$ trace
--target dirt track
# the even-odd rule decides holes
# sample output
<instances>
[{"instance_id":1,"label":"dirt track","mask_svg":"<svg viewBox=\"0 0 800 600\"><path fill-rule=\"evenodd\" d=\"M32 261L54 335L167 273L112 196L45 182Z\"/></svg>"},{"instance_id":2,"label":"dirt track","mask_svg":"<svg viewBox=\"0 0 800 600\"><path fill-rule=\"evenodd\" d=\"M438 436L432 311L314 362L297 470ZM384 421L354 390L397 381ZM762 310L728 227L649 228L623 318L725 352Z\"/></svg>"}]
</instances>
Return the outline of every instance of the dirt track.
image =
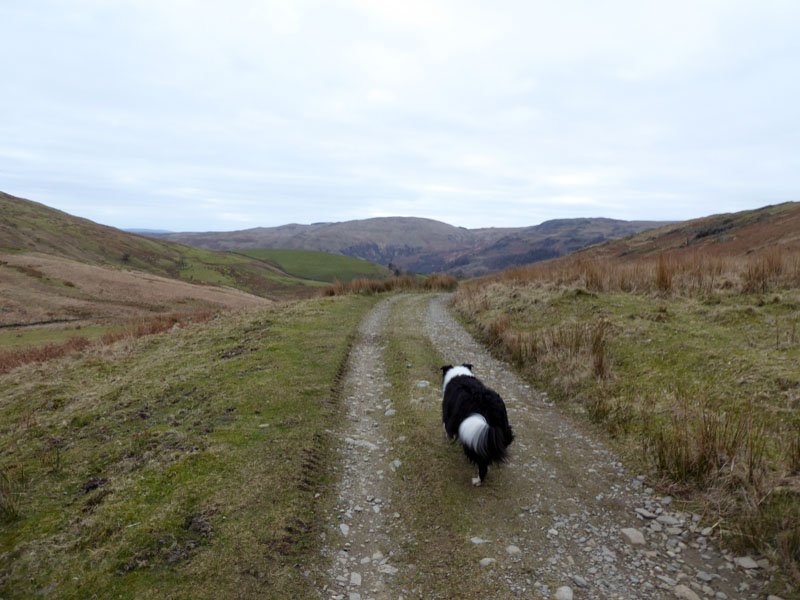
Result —
<instances>
[{"instance_id":1,"label":"dirt track","mask_svg":"<svg viewBox=\"0 0 800 600\"><path fill-rule=\"evenodd\" d=\"M512 372L511 367L495 359L465 331L447 311L448 296L414 295L393 297L379 304L363 323L351 357L342 398L348 417L348 429L337 433L342 442L342 460L338 474L337 505L329 517L325 548L331 567L319 577L321 597L354 600L412 598L474 597L479 589L495 598L688 598L766 598L761 568L742 561L740 565L714 547L713 534L698 522L700 517L683 511L669 498L658 496L634 473L627 472L615 455ZM427 451L453 462L462 501L463 527L442 523L449 531L425 531L409 511L392 505L409 495L400 448L406 438L396 420L411 412L432 422L439 418L440 380L411 382L409 402L393 403L386 392L389 387L384 357L389 331L424 336L446 364L473 363L475 373L504 397L516 435L508 465L490 469L485 487L474 488L469 484L476 471L439 436L429 440ZM443 565L426 564L424 539L434 539L453 563L444 566L453 576L446 593L438 584L434 572Z\"/></svg>"}]
</instances>

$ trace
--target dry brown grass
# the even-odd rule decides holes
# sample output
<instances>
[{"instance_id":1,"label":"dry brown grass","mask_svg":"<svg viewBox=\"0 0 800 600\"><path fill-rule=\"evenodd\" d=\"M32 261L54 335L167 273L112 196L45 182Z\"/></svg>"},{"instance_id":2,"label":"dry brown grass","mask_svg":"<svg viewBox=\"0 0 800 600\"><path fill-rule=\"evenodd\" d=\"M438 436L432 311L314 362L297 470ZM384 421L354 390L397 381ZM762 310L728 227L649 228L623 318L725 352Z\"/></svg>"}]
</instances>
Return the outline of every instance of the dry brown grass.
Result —
<instances>
[{"instance_id":1,"label":"dry brown grass","mask_svg":"<svg viewBox=\"0 0 800 600\"><path fill-rule=\"evenodd\" d=\"M800 250L775 246L740 256L725 257L710 255L699 251L661 252L655 257L632 258L628 257L614 258L576 254L559 259L533 264L475 280L474 286L494 281L518 283L538 283L560 286L579 286L595 292L608 292L613 291L691 295L707 294L719 288L749 293L762 292L775 288L792 288L800 286Z\"/></svg>"},{"instance_id":2,"label":"dry brown grass","mask_svg":"<svg viewBox=\"0 0 800 600\"><path fill-rule=\"evenodd\" d=\"M333 296L348 294L363 294L370 295L380 293L396 291L453 291L458 285L458 281L450 275L436 274L421 280L408 275L376 280L364 278L358 278L348 283L336 282L331 286L323 289L322 295Z\"/></svg>"},{"instance_id":3,"label":"dry brown grass","mask_svg":"<svg viewBox=\"0 0 800 600\"><path fill-rule=\"evenodd\" d=\"M0 351L0 374L6 373L22 365L37 362L44 362L76 353L93 346L109 345L124 339L133 339L165 332L175 327L184 327L190 324L205 322L213 316L213 310L189 313L174 313L146 318L141 318L127 324L123 329L103 335L100 339L93 342L83 336L73 336L64 342Z\"/></svg>"},{"instance_id":4,"label":"dry brown grass","mask_svg":"<svg viewBox=\"0 0 800 600\"><path fill-rule=\"evenodd\" d=\"M54 320L99 317L118 319L134 319L142 316L179 311L239 309L267 305L271 301L232 288L198 285L141 272L100 267L42 254L0 254L0 297L3 309L0 313L0 325Z\"/></svg>"},{"instance_id":5,"label":"dry brown grass","mask_svg":"<svg viewBox=\"0 0 800 600\"><path fill-rule=\"evenodd\" d=\"M800 251L775 247L736 257L711 256L698 252L664 252L644 258L591 258L580 254L462 283L455 297L455 308L496 353L512 361L555 399L586 413L643 462L668 493L695 501L732 549L741 553L761 553L780 568L785 586L800 584L800 433L796 411L800 401L797 372L800 271Z\"/></svg>"}]
</instances>

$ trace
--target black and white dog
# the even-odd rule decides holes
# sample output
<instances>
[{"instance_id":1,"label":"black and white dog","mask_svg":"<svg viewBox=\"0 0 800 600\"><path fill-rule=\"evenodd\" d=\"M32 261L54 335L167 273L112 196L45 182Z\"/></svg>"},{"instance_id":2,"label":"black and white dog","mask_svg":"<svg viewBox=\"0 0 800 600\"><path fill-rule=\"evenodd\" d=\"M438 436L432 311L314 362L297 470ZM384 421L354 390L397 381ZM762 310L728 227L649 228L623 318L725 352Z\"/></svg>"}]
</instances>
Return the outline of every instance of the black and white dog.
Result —
<instances>
[{"instance_id":1,"label":"black and white dog","mask_svg":"<svg viewBox=\"0 0 800 600\"><path fill-rule=\"evenodd\" d=\"M469 460L478 466L480 477L472 479L473 485L480 486L486 477L488 464L504 462L507 456L506 448L511 444L514 438L513 432L509 424L505 405L499 394L484 385L472 372L472 365L465 364L461 366L443 366L443 398L442 402L443 422L447 436L455 441L456 436L461 442L465 453Z\"/></svg>"}]
</instances>

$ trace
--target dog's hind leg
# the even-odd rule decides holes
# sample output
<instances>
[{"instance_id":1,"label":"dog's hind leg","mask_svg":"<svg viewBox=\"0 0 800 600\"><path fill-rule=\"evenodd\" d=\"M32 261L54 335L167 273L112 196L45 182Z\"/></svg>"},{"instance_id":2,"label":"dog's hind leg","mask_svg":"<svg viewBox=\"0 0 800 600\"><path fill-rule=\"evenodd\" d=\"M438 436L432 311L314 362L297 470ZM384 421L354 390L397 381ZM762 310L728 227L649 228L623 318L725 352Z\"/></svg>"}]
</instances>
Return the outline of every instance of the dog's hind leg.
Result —
<instances>
[{"instance_id":1,"label":"dog's hind leg","mask_svg":"<svg viewBox=\"0 0 800 600\"><path fill-rule=\"evenodd\" d=\"M479 478L472 478L472 482L474 486L481 486L486 476L488 468L488 464L484 463L478 463L479 471Z\"/></svg>"}]
</instances>

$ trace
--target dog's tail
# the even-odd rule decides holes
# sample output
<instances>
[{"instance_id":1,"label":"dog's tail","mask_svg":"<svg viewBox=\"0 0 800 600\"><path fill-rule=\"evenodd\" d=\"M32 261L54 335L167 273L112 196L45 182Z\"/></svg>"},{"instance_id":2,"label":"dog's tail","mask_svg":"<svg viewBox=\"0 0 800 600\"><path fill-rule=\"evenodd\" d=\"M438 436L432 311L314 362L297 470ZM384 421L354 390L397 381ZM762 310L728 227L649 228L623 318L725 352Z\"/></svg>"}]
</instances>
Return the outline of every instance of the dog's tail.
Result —
<instances>
[{"instance_id":1,"label":"dog's tail","mask_svg":"<svg viewBox=\"0 0 800 600\"><path fill-rule=\"evenodd\" d=\"M502 428L498 426L490 426L482 415L474 413L462 422L459 427L459 438L464 446L468 448L476 455L494 462L500 462L505 460L507 456L506 447Z\"/></svg>"}]
</instances>

